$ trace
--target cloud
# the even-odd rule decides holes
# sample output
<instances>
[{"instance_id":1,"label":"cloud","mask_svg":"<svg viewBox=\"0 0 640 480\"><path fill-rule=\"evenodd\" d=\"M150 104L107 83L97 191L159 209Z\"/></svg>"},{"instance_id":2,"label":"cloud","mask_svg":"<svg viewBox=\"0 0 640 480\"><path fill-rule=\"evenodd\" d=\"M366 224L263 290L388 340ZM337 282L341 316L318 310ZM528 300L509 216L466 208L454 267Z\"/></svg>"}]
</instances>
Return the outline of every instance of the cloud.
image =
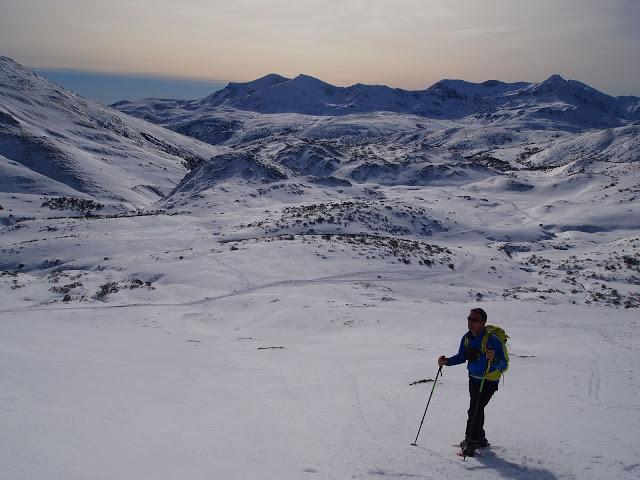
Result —
<instances>
[{"instance_id":1,"label":"cloud","mask_svg":"<svg viewBox=\"0 0 640 480\"><path fill-rule=\"evenodd\" d=\"M640 76L639 47L640 0L536 0L484 0L296 0L193 0L171 1L113 0L106 2L95 0L23 0L0 5L0 42L4 54L39 67L65 67L96 70L249 80L274 71L288 76L306 72L338 84L364 83L385 83L408 88L421 88L443 77L457 77L477 81L489 78L508 80L541 80L558 70L588 83L596 79L598 87L622 93L638 93L637 80Z\"/></svg>"},{"instance_id":2,"label":"cloud","mask_svg":"<svg viewBox=\"0 0 640 480\"><path fill-rule=\"evenodd\" d=\"M519 32L521 30L517 27L513 26L507 26L504 25L500 26L495 26L477 27L458 30L453 32L466 37L499 36L509 34L514 34Z\"/></svg>"}]
</instances>

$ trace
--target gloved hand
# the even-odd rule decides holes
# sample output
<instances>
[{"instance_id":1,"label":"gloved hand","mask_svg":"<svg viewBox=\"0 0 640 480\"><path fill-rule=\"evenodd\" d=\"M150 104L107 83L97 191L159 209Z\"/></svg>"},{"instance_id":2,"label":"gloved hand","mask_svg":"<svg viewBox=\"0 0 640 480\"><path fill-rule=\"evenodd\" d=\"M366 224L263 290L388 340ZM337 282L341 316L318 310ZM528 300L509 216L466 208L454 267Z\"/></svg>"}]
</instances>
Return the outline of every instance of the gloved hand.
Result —
<instances>
[{"instance_id":1,"label":"gloved hand","mask_svg":"<svg viewBox=\"0 0 640 480\"><path fill-rule=\"evenodd\" d=\"M447 358L443 355L438 358L438 363L439 367L440 367L447 364Z\"/></svg>"},{"instance_id":2,"label":"gloved hand","mask_svg":"<svg viewBox=\"0 0 640 480\"><path fill-rule=\"evenodd\" d=\"M487 349L486 354L486 358L487 358L489 362L494 362L495 358L495 351L491 349Z\"/></svg>"}]
</instances>

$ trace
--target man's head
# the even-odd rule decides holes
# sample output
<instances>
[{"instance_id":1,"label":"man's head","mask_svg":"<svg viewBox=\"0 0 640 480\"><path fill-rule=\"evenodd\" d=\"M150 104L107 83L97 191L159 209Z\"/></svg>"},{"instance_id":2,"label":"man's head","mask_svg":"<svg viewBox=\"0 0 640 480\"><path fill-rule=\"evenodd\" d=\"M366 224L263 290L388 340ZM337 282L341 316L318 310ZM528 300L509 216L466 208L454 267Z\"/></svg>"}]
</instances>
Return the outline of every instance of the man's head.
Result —
<instances>
[{"instance_id":1,"label":"man's head","mask_svg":"<svg viewBox=\"0 0 640 480\"><path fill-rule=\"evenodd\" d=\"M487 315L485 311L481 308L475 308L471 309L467 319L469 331L475 336L479 335L484 329L487 319Z\"/></svg>"}]
</instances>

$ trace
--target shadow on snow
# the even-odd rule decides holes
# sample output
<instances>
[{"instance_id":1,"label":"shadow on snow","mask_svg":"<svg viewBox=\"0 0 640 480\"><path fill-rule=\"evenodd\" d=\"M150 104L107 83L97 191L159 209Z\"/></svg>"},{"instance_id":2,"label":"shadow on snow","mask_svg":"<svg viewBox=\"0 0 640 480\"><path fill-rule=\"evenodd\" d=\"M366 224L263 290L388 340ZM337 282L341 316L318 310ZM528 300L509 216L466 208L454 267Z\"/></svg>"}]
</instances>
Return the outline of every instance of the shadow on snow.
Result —
<instances>
[{"instance_id":1,"label":"shadow on snow","mask_svg":"<svg viewBox=\"0 0 640 480\"><path fill-rule=\"evenodd\" d=\"M557 476L548 470L541 468L534 468L524 465L511 462L504 459L498 456L493 452L487 452L480 456L475 457L481 465L468 468L468 470L481 470L490 469L495 471L503 477L508 479L521 480L527 479L528 480L557 480Z\"/></svg>"}]
</instances>

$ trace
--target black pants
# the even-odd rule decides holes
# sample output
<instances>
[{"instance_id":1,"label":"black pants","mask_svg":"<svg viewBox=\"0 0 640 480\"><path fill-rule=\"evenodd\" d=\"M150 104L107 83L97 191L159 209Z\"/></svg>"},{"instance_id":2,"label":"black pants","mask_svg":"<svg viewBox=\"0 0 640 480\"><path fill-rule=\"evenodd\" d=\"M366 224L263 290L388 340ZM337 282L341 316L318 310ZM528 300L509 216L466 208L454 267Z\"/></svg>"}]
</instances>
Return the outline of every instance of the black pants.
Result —
<instances>
[{"instance_id":1,"label":"black pants","mask_svg":"<svg viewBox=\"0 0 640 480\"><path fill-rule=\"evenodd\" d=\"M468 412L468 417L465 434L466 438L476 441L480 441L485 438L484 423L484 409L493 395L498 389L499 382L487 381L485 380L482 392L480 392L481 381L469 378L469 382L470 404ZM474 418L474 411L475 413L475 421ZM477 412L476 410L477 403Z\"/></svg>"}]
</instances>

